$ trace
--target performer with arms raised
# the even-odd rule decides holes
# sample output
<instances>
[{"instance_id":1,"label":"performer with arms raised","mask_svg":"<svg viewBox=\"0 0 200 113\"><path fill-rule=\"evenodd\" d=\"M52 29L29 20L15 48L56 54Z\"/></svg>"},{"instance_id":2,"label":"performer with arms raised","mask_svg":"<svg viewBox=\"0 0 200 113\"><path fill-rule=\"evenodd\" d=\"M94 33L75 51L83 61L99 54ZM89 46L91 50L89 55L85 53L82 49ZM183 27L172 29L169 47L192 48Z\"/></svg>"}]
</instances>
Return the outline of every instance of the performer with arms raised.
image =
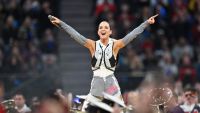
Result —
<instances>
[{"instance_id":1,"label":"performer with arms raised","mask_svg":"<svg viewBox=\"0 0 200 113\"><path fill-rule=\"evenodd\" d=\"M154 24L155 22L155 18L159 15L155 15L151 17L124 37L124 38L117 40L110 37L112 33L112 31L108 22L107 21L103 21L99 24L98 31L98 35L100 39L96 41L89 39L83 36L75 30L70 26L59 19L53 16L49 15L49 18L52 24L64 30L72 38L82 45L89 49L92 59L91 64L93 72L93 78L91 83L91 87L90 91L89 96L93 96L102 98L103 96L103 92L105 92L111 95L121 98L121 95L120 88L116 79L114 75L115 68L117 63L118 53L120 49L124 47L140 34L144 31L144 29L150 24Z\"/></svg>"}]
</instances>

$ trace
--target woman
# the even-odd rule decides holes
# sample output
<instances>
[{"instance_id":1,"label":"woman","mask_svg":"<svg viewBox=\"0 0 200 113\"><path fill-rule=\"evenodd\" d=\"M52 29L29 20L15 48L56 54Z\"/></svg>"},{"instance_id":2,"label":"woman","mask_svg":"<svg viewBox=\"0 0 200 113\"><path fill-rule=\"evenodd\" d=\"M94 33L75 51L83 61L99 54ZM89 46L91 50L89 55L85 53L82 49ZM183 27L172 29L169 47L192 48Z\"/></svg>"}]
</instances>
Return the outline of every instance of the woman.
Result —
<instances>
[{"instance_id":1,"label":"woman","mask_svg":"<svg viewBox=\"0 0 200 113\"><path fill-rule=\"evenodd\" d=\"M99 25L98 29L98 33L100 40L96 41L86 38L80 34L70 26L65 23L59 19L53 16L49 15L49 20L50 18L51 23L62 29L74 39L79 43L89 49L90 53L92 57L92 62L91 62L93 73L93 79L91 84L90 95L91 96L99 97L102 98L103 96L103 92L107 93L114 96L121 98L121 94L119 86L117 81L114 75L114 71L117 63L117 58L119 50L124 47L135 38L144 31L145 28L150 24L154 24L155 22L154 18L158 16L159 15L155 15L151 17L124 37L124 38L117 40L110 38L110 36L112 33L112 31L108 22L104 21L102 21Z\"/></svg>"}]
</instances>

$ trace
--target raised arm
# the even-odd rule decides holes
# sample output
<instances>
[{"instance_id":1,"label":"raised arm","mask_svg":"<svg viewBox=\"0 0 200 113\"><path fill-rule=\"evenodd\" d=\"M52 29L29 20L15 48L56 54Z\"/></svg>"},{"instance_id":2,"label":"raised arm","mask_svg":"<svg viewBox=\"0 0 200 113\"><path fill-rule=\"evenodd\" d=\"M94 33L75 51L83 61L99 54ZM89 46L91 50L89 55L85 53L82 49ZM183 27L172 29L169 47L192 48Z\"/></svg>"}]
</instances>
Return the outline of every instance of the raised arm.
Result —
<instances>
[{"instance_id":1,"label":"raised arm","mask_svg":"<svg viewBox=\"0 0 200 113\"><path fill-rule=\"evenodd\" d=\"M51 23L60 28L64 30L66 33L70 35L70 37L77 41L78 43L90 49L91 47L92 49L92 46L94 42L94 41L91 40L86 38L82 35L79 33L74 29L70 26L59 19L53 16L49 15L48 18L50 19Z\"/></svg>"},{"instance_id":2,"label":"raised arm","mask_svg":"<svg viewBox=\"0 0 200 113\"><path fill-rule=\"evenodd\" d=\"M154 24L155 23L155 19L154 18L158 16L158 15L158 14L151 17L147 20L144 22L139 26L129 33L123 38L116 41L115 48L119 48L118 49L122 48L132 41L134 39L140 34L144 31L145 28L150 24Z\"/></svg>"}]
</instances>

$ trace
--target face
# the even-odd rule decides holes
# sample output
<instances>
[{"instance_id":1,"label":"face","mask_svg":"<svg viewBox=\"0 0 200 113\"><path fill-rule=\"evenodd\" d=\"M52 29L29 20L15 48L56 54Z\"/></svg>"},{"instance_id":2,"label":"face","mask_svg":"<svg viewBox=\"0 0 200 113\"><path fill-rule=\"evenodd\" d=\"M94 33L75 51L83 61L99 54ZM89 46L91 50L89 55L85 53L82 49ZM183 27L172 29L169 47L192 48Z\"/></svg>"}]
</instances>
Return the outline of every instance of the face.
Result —
<instances>
[{"instance_id":1,"label":"face","mask_svg":"<svg viewBox=\"0 0 200 113\"><path fill-rule=\"evenodd\" d=\"M14 98L15 104L17 107L21 107L25 104L25 100L23 96L24 95L16 95Z\"/></svg>"},{"instance_id":2,"label":"face","mask_svg":"<svg viewBox=\"0 0 200 113\"><path fill-rule=\"evenodd\" d=\"M101 40L102 39L108 39L109 37L112 33L111 29L110 28L110 24L109 26L108 22L104 21L100 23L99 26L98 30L98 34Z\"/></svg>"},{"instance_id":3,"label":"face","mask_svg":"<svg viewBox=\"0 0 200 113\"><path fill-rule=\"evenodd\" d=\"M189 104L194 104L198 101L198 97L197 94L190 91L186 91L188 92L185 92L184 97L185 95L185 102Z\"/></svg>"}]
</instances>

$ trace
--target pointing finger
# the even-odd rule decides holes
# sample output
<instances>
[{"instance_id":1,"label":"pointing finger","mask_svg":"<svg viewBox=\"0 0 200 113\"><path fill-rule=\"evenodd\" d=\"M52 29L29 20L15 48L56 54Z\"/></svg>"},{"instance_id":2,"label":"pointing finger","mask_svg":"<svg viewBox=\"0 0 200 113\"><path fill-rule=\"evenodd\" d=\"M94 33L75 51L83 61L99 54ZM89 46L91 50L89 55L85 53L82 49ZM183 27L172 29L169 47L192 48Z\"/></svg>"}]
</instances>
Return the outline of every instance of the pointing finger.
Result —
<instances>
[{"instance_id":1,"label":"pointing finger","mask_svg":"<svg viewBox=\"0 0 200 113\"><path fill-rule=\"evenodd\" d=\"M154 18L158 16L160 14L157 14L153 16L151 17Z\"/></svg>"}]
</instances>

